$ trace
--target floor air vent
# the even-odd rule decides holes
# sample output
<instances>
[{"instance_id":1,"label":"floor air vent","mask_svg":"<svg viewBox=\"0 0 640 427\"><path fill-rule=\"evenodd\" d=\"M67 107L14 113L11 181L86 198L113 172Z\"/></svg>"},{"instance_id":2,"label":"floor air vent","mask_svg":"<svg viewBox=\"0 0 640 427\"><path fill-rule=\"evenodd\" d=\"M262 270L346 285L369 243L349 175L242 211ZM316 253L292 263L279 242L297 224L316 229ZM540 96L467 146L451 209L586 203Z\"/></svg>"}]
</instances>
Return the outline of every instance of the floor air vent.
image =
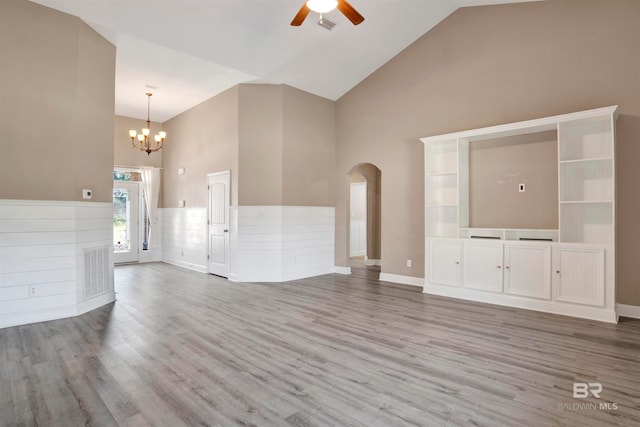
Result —
<instances>
[{"instance_id":1,"label":"floor air vent","mask_svg":"<svg viewBox=\"0 0 640 427\"><path fill-rule=\"evenodd\" d=\"M110 278L110 271L109 256L110 246L103 246L105 247L84 248L84 271L83 302L110 291L112 286Z\"/></svg>"}]
</instances>

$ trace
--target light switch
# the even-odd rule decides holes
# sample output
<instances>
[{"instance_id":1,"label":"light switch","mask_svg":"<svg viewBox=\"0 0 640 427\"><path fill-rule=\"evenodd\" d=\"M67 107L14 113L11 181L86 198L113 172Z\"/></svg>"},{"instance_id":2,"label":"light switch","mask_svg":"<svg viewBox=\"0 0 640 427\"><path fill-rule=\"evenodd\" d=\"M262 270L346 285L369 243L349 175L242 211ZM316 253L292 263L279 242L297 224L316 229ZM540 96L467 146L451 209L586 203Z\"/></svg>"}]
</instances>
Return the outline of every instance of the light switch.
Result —
<instances>
[{"instance_id":1,"label":"light switch","mask_svg":"<svg viewBox=\"0 0 640 427\"><path fill-rule=\"evenodd\" d=\"M185 207L185 200L179 200L178 206L181 208Z\"/></svg>"}]
</instances>

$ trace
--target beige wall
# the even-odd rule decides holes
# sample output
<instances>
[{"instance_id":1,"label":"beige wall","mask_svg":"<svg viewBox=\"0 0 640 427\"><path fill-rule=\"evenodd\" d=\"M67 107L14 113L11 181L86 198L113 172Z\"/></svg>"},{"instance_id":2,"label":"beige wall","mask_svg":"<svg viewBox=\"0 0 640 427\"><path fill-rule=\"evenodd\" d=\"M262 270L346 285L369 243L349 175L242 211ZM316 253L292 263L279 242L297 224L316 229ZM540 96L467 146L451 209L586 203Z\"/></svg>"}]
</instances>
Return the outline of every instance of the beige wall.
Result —
<instances>
[{"instance_id":1,"label":"beige wall","mask_svg":"<svg viewBox=\"0 0 640 427\"><path fill-rule=\"evenodd\" d=\"M244 84L239 86L239 162L240 166L239 189L239 205L282 205L283 195L282 183L283 175L283 91L281 85L262 85Z\"/></svg>"},{"instance_id":2,"label":"beige wall","mask_svg":"<svg viewBox=\"0 0 640 427\"><path fill-rule=\"evenodd\" d=\"M558 180L557 131L551 131L524 135L513 137L476 141L469 144L469 219L470 227L498 228L548 229L558 229ZM525 183L525 192L520 192L518 187L520 183Z\"/></svg>"},{"instance_id":3,"label":"beige wall","mask_svg":"<svg viewBox=\"0 0 640 427\"><path fill-rule=\"evenodd\" d=\"M618 104L622 115L617 123L617 208L618 302L640 305L640 272L637 268L637 243L640 239L640 200L636 189L640 176L638 161L640 157L640 57L635 54L640 37L640 2L633 0L565 0L491 6L459 9L336 102L337 162L336 264L347 266L348 171L361 162L371 162L382 170L382 268L384 272L424 277L424 177L422 137ZM406 258L414 259L413 268L404 267Z\"/></svg>"},{"instance_id":4,"label":"beige wall","mask_svg":"<svg viewBox=\"0 0 640 427\"><path fill-rule=\"evenodd\" d=\"M212 98L171 119L162 125L167 133L166 145L163 149L162 196L162 208L178 208L178 200L185 200L187 207L207 207L207 173L231 170L231 203L236 206L238 202L238 87L234 87ZM178 175L177 170L181 167L185 168L185 175Z\"/></svg>"},{"instance_id":5,"label":"beige wall","mask_svg":"<svg viewBox=\"0 0 640 427\"><path fill-rule=\"evenodd\" d=\"M302 91L288 86L283 86L283 184L283 205L296 206L334 206L335 202L335 102Z\"/></svg>"},{"instance_id":6,"label":"beige wall","mask_svg":"<svg viewBox=\"0 0 640 427\"><path fill-rule=\"evenodd\" d=\"M121 116L116 115L114 122L114 165L128 167L150 166L155 167L162 167L162 158L165 148L151 154L135 149L131 145L131 141L129 135L129 130L133 129L140 133L141 129L147 125L144 120ZM161 123L151 122L151 136L156 134L164 128ZM165 142L165 147L172 142L171 135L167 135Z\"/></svg>"},{"instance_id":7,"label":"beige wall","mask_svg":"<svg viewBox=\"0 0 640 427\"><path fill-rule=\"evenodd\" d=\"M2 0L0 7L0 199L82 200L82 188L93 189L93 201L108 202L112 200L112 174L113 160L115 48L79 19L24 0Z\"/></svg>"},{"instance_id":8,"label":"beige wall","mask_svg":"<svg viewBox=\"0 0 640 427\"><path fill-rule=\"evenodd\" d=\"M334 102L284 85L241 84L162 124L168 135L163 155L163 207L177 207L178 200L186 200L186 207L206 207L206 173L230 169L232 176L232 205L278 205L333 206L334 194L335 131ZM186 172L181 176L177 175L178 167L184 167Z\"/></svg>"}]
</instances>

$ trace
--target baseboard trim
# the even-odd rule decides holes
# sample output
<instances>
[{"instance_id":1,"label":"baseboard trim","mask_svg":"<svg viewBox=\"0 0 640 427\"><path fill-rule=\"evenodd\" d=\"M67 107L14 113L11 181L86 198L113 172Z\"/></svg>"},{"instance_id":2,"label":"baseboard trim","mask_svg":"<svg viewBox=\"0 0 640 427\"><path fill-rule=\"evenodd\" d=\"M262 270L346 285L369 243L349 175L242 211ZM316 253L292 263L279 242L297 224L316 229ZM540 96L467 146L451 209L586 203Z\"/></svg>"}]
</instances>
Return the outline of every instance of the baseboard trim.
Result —
<instances>
[{"instance_id":1,"label":"baseboard trim","mask_svg":"<svg viewBox=\"0 0 640 427\"><path fill-rule=\"evenodd\" d=\"M379 259L365 259L365 265L370 266L381 266L381 260Z\"/></svg>"},{"instance_id":2,"label":"baseboard trim","mask_svg":"<svg viewBox=\"0 0 640 427\"><path fill-rule=\"evenodd\" d=\"M423 292L429 294L477 302L544 312L566 316L575 317L613 323L618 323L618 314L613 306L609 309L587 306L583 306L575 304L567 304L557 303L553 301L522 297L506 294L497 294L489 292L475 290L430 283L426 283Z\"/></svg>"},{"instance_id":3,"label":"baseboard trim","mask_svg":"<svg viewBox=\"0 0 640 427\"><path fill-rule=\"evenodd\" d=\"M193 264L177 260L163 259L162 262L183 268L202 273L207 273L206 268L206 266L202 265Z\"/></svg>"},{"instance_id":4,"label":"baseboard trim","mask_svg":"<svg viewBox=\"0 0 640 427\"><path fill-rule=\"evenodd\" d=\"M77 316L77 307L74 305L51 310L28 312L30 313L16 313L0 317L0 329L10 327L55 320L63 319Z\"/></svg>"},{"instance_id":5,"label":"baseboard trim","mask_svg":"<svg viewBox=\"0 0 640 427\"><path fill-rule=\"evenodd\" d=\"M414 286L423 288L424 284L424 279L417 277L400 275L381 272L379 280L384 281Z\"/></svg>"},{"instance_id":6,"label":"baseboard trim","mask_svg":"<svg viewBox=\"0 0 640 427\"><path fill-rule=\"evenodd\" d=\"M352 267L334 266L334 272L338 274L348 275L352 273L351 268Z\"/></svg>"},{"instance_id":7,"label":"baseboard trim","mask_svg":"<svg viewBox=\"0 0 640 427\"><path fill-rule=\"evenodd\" d=\"M77 307L77 315L81 315L111 303L116 300L114 291L110 291L104 294L90 299L81 303Z\"/></svg>"},{"instance_id":8,"label":"baseboard trim","mask_svg":"<svg viewBox=\"0 0 640 427\"><path fill-rule=\"evenodd\" d=\"M636 319L640 319L640 306L621 304L616 304L616 309L618 316L622 316Z\"/></svg>"}]
</instances>

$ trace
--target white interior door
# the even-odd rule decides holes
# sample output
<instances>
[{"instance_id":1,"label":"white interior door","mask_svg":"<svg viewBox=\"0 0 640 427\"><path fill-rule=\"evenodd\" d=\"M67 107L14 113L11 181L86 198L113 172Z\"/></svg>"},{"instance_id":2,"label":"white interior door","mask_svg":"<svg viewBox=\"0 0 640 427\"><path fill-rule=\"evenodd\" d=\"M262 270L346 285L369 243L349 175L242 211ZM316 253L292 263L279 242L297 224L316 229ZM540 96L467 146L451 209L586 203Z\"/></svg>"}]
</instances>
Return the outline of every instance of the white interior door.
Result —
<instances>
[{"instance_id":1,"label":"white interior door","mask_svg":"<svg viewBox=\"0 0 640 427\"><path fill-rule=\"evenodd\" d=\"M208 264L208 273L225 277L229 277L230 265L229 259L230 249L229 226L230 188L230 171L208 174Z\"/></svg>"},{"instance_id":2,"label":"white interior door","mask_svg":"<svg viewBox=\"0 0 640 427\"><path fill-rule=\"evenodd\" d=\"M366 256L367 212L367 182L351 183L350 198L350 256Z\"/></svg>"},{"instance_id":3,"label":"white interior door","mask_svg":"<svg viewBox=\"0 0 640 427\"><path fill-rule=\"evenodd\" d=\"M139 258L139 198L140 186L138 182L128 181L114 181L113 196L113 206L114 210L113 225L113 236L114 258L115 263L137 262Z\"/></svg>"}]
</instances>

